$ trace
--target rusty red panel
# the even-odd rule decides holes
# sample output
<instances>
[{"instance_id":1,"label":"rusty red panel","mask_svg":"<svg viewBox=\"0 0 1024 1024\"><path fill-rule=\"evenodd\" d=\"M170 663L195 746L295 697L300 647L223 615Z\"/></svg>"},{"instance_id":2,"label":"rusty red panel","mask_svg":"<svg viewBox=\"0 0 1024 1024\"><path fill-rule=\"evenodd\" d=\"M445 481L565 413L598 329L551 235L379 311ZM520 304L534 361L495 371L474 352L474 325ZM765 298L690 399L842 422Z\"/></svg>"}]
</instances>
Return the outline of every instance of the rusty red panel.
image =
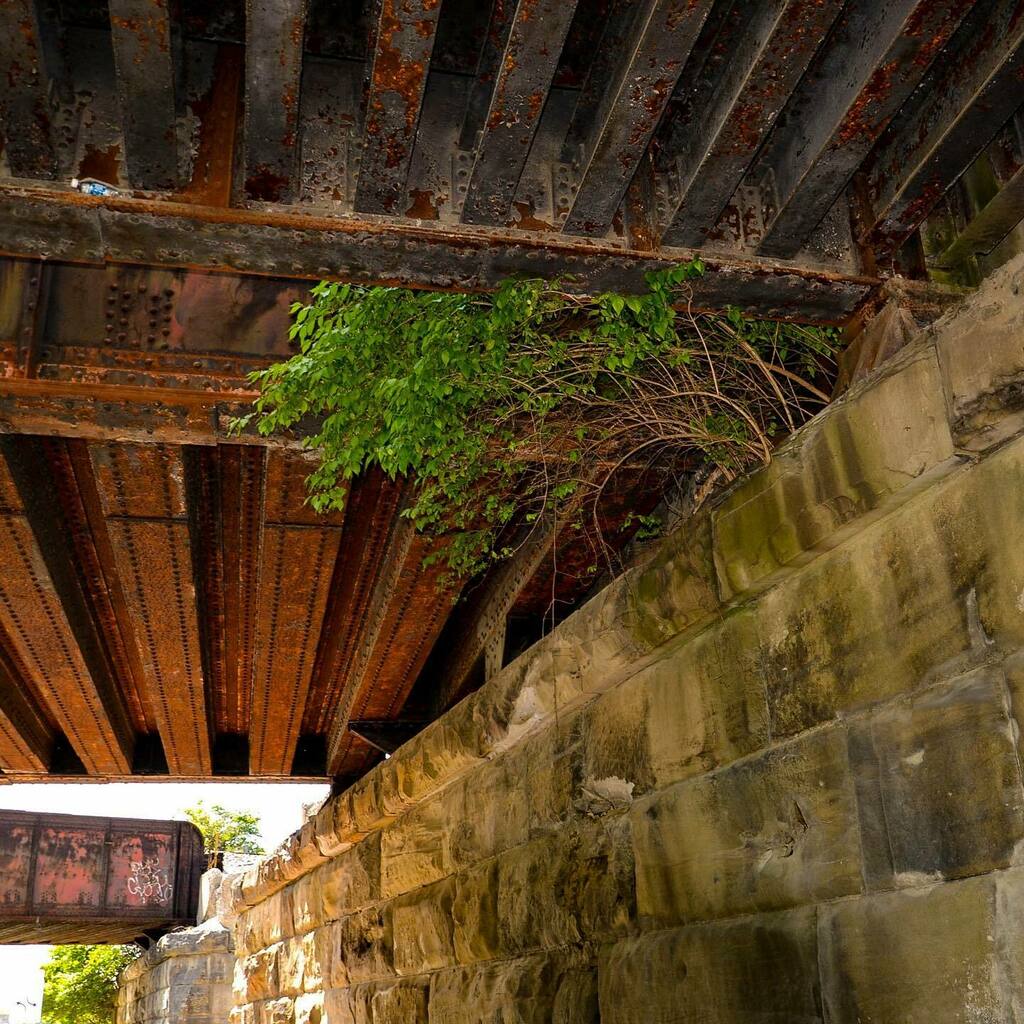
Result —
<instances>
[{"instance_id":1,"label":"rusty red panel","mask_svg":"<svg viewBox=\"0 0 1024 1024\"><path fill-rule=\"evenodd\" d=\"M155 715L169 769L174 774L202 776L211 774L210 737L187 512L185 471L181 448L161 445L91 445L90 455L118 572L124 592L148 696Z\"/></svg>"},{"instance_id":2,"label":"rusty red panel","mask_svg":"<svg viewBox=\"0 0 1024 1024\"><path fill-rule=\"evenodd\" d=\"M105 516L171 519L184 519L186 512L184 471L179 448L166 445L91 445L90 451L103 510Z\"/></svg>"},{"instance_id":3,"label":"rusty red panel","mask_svg":"<svg viewBox=\"0 0 1024 1024\"><path fill-rule=\"evenodd\" d=\"M290 775L306 705L341 536L341 526L337 513L333 525L305 522L308 510L301 505L305 467L301 461L275 453L268 459L266 516L260 562L250 740L250 772L255 775ZM273 486L274 480L287 482L286 486ZM299 516L289 523L291 514Z\"/></svg>"},{"instance_id":4,"label":"rusty red panel","mask_svg":"<svg viewBox=\"0 0 1024 1024\"><path fill-rule=\"evenodd\" d=\"M112 934L128 939L146 932L161 931L194 922L197 905L199 878L203 870L202 841L193 825L181 822L96 818L0 810L0 942L114 941Z\"/></svg>"},{"instance_id":5,"label":"rusty red panel","mask_svg":"<svg viewBox=\"0 0 1024 1024\"><path fill-rule=\"evenodd\" d=\"M0 531L0 623L16 657L30 676L34 687L90 774L116 775L129 772L131 761L129 738L119 735L104 711L104 702L83 658L27 521L21 516L7 516Z\"/></svg>"}]
</instances>

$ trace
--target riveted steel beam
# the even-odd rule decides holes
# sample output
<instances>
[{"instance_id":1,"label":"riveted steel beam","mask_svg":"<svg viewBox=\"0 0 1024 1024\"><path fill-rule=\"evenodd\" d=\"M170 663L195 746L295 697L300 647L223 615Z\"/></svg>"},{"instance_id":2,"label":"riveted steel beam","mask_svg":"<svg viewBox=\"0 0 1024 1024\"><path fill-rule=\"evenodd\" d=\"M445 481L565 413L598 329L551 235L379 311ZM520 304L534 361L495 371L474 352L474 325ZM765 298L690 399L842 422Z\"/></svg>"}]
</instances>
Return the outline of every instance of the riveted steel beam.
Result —
<instances>
[{"instance_id":1,"label":"riveted steel beam","mask_svg":"<svg viewBox=\"0 0 1024 1024\"><path fill-rule=\"evenodd\" d=\"M305 503L305 478L311 468L306 461L275 452L268 457L262 540L260 545L255 648L250 721L250 774L257 776L283 776L291 773L323 624L333 570L341 538L342 516L322 520Z\"/></svg>"},{"instance_id":2,"label":"riveted steel beam","mask_svg":"<svg viewBox=\"0 0 1024 1024\"><path fill-rule=\"evenodd\" d=\"M598 108L590 135L582 148L580 185L562 231L574 235L602 235L608 230L655 131L712 5L711 0L645 0L632 22L632 33L621 53L619 62Z\"/></svg>"},{"instance_id":3,"label":"riveted steel beam","mask_svg":"<svg viewBox=\"0 0 1024 1024\"><path fill-rule=\"evenodd\" d=\"M445 568L442 559L427 567L423 560L437 549L437 541L417 532L409 519L398 517L394 522L360 629L354 657L328 733L327 765L329 775L337 776L362 767L360 750L348 728L348 719L377 720L393 718L402 707L451 611L458 592L454 584L444 582Z\"/></svg>"},{"instance_id":4,"label":"riveted steel beam","mask_svg":"<svg viewBox=\"0 0 1024 1024\"><path fill-rule=\"evenodd\" d=\"M515 0L493 0L487 31L470 91L459 139L460 149L470 150L475 148L478 134L483 128L512 25L516 5Z\"/></svg>"},{"instance_id":5,"label":"riveted steel beam","mask_svg":"<svg viewBox=\"0 0 1024 1024\"><path fill-rule=\"evenodd\" d=\"M244 142L245 164L243 176L246 194L251 198L268 202L290 202L297 198L298 183L299 119L301 75L307 0L246 0L245 106L244 121Z\"/></svg>"},{"instance_id":6,"label":"riveted steel beam","mask_svg":"<svg viewBox=\"0 0 1024 1024\"><path fill-rule=\"evenodd\" d=\"M675 265L696 255L690 249L651 254L611 243L524 232L414 225L390 219L364 220L267 211L222 210L118 197L105 199L64 191L0 188L0 255L47 257L77 263L122 263L211 269L297 279L330 279L466 291L494 289L510 275L558 276L579 293L644 291L646 273ZM693 286L692 307L719 310L730 304L763 316L819 322L844 321L879 283L871 278L770 260L704 254L709 272Z\"/></svg>"},{"instance_id":7,"label":"riveted steel beam","mask_svg":"<svg viewBox=\"0 0 1024 1024\"><path fill-rule=\"evenodd\" d=\"M679 182L674 213L661 238L665 245L699 246L705 244L791 92L812 59L821 40L842 8L841 0L771 0L757 5L735 4L715 43L722 51L710 81L700 81L691 109L693 120L676 133L681 144L673 159Z\"/></svg>"},{"instance_id":8,"label":"riveted steel beam","mask_svg":"<svg viewBox=\"0 0 1024 1024\"><path fill-rule=\"evenodd\" d=\"M178 159L176 137L175 65L172 26L168 0L110 0L110 21L124 142L124 154L128 177L134 188L153 190L170 190L178 184Z\"/></svg>"},{"instance_id":9,"label":"riveted steel beam","mask_svg":"<svg viewBox=\"0 0 1024 1024\"><path fill-rule=\"evenodd\" d=\"M6 0L0 7L0 65L4 69L0 79L0 123L4 136L4 152L12 174L21 177L53 179L57 171L54 131L53 80L53 57L44 40L45 23L40 0Z\"/></svg>"},{"instance_id":10,"label":"riveted steel beam","mask_svg":"<svg viewBox=\"0 0 1024 1024\"><path fill-rule=\"evenodd\" d=\"M153 709L167 764L171 774L209 775L211 771L211 741L195 592L195 578L189 532L185 465L180 447L157 445L90 445L89 452L116 565L134 630L144 681Z\"/></svg>"},{"instance_id":11,"label":"riveted steel beam","mask_svg":"<svg viewBox=\"0 0 1024 1024\"><path fill-rule=\"evenodd\" d=\"M1024 3L1019 0L981 0L963 23L951 43L952 58L935 63L910 103L893 121L870 160L867 175L873 218L864 235L866 242L885 252L895 251L919 225L943 195L977 157L1003 125L1024 102Z\"/></svg>"},{"instance_id":12,"label":"riveted steel beam","mask_svg":"<svg viewBox=\"0 0 1024 1024\"><path fill-rule=\"evenodd\" d=\"M834 204L897 110L908 98L971 7L974 0L851 0L807 73L797 87L752 173L764 185L769 213L759 252L783 257L793 257Z\"/></svg>"},{"instance_id":13,"label":"riveted steel beam","mask_svg":"<svg viewBox=\"0 0 1024 1024\"><path fill-rule=\"evenodd\" d=\"M354 203L358 212L397 214L408 207L406 186L435 38L441 0L379 0L379 12L372 41L362 147L362 156Z\"/></svg>"},{"instance_id":14,"label":"riveted steel beam","mask_svg":"<svg viewBox=\"0 0 1024 1024\"><path fill-rule=\"evenodd\" d=\"M15 772L44 775L48 771L56 736L54 730L41 708L33 698L26 679L10 649L10 639L0 635L0 769L5 773Z\"/></svg>"},{"instance_id":15,"label":"riveted steel beam","mask_svg":"<svg viewBox=\"0 0 1024 1024\"><path fill-rule=\"evenodd\" d=\"M529 155L576 6L576 0L518 0L508 31L507 40L476 149L462 213L463 222L471 224L502 225L508 220L518 185Z\"/></svg>"},{"instance_id":16,"label":"riveted steel beam","mask_svg":"<svg viewBox=\"0 0 1024 1024\"><path fill-rule=\"evenodd\" d=\"M130 772L135 739L128 712L113 678L69 540L69 534L57 491L47 470L45 453L39 440L0 436L0 451L21 502L20 514L7 515L0 536L0 624L47 710L89 774L119 775Z\"/></svg>"}]
</instances>

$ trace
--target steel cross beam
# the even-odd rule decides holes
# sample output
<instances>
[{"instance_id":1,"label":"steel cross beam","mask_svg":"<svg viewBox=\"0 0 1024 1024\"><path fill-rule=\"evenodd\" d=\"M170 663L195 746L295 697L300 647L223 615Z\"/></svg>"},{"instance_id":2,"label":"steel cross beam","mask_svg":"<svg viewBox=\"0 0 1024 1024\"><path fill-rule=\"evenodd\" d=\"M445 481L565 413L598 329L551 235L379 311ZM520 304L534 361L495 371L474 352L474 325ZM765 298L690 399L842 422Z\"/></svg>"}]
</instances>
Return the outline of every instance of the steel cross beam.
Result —
<instances>
[{"instance_id":1,"label":"steel cross beam","mask_svg":"<svg viewBox=\"0 0 1024 1024\"><path fill-rule=\"evenodd\" d=\"M0 188L0 254L86 264L120 263L156 267L179 267L308 280L335 279L374 284L402 284L435 290L492 290L510 275L560 276L571 289L584 293L644 291L646 273L691 260L696 250L637 251L612 242L482 228L429 226L382 218L329 217L272 210L223 209L124 197L94 197L67 190ZM844 322L881 282L870 277L778 260L702 253L709 272L693 285L692 308L719 310L730 304L766 317L828 323Z\"/></svg>"}]
</instances>

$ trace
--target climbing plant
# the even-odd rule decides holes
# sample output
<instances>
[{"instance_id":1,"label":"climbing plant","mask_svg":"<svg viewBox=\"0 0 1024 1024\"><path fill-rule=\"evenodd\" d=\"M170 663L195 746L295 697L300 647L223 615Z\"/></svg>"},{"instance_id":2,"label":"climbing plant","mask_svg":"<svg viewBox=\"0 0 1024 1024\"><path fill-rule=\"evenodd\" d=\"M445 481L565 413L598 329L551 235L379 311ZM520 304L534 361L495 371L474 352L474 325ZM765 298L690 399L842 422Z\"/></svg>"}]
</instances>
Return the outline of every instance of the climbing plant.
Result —
<instances>
[{"instance_id":1,"label":"climbing plant","mask_svg":"<svg viewBox=\"0 0 1024 1024\"><path fill-rule=\"evenodd\" d=\"M701 260L648 275L645 294L579 296L557 282L508 280L492 295L437 293L323 282L312 288L310 303L292 306L291 338L299 344L295 357L252 375L260 393L253 413L235 422L239 430L253 422L261 434L306 427L305 444L320 455L308 481L311 505L321 511L342 507L352 478L370 467L414 479L412 498L403 512L421 529L445 537L440 553L453 573L466 576L509 554L524 528L562 515L581 527L597 522L598 498L618 473L658 471L669 474L703 465L728 477L747 464L768 459L777 438L802 422L828 396L816 385L837 341L831 330L749 318L735 308L714 316L690 309L690 283L706 271Z\"/></svg>"}]
</instances>

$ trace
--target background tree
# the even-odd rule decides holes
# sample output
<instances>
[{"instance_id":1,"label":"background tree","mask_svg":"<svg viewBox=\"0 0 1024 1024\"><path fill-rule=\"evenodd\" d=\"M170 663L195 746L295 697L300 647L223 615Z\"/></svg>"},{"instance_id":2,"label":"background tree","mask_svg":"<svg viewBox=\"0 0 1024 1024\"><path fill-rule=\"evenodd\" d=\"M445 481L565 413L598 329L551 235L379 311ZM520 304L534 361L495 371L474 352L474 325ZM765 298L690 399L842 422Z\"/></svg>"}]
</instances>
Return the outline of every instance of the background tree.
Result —
<instances>
[{"instance_id":1,"label":"background tree","mask_svg":"<svg viewBox=\"0 0 1024 1024\"><path fill-rule=\"evenodd\" d=\"M232 811L216 803L207 808L200 800L195 806L185 809L184 814L199 830L202 835L209 868L215 866L221 854L229 852L261 856L265 851L258 841L260 834L260 820L258 816L250 813Z\"/></svg>"},{"instance_id":2,"label":"background tree","mask_svg":"<svg viewBox=\"0 0 1024 1024\"><path fill-rule=\"evenodd\" d=\"M110 1024L114 1019L117 977L124 968L141 954L140 948L133 945L114 946L106 945L60 945L53 947L49 961L43 965L44 985L42 1016L50 1024Z\"/></svg>"}]
</instances>

